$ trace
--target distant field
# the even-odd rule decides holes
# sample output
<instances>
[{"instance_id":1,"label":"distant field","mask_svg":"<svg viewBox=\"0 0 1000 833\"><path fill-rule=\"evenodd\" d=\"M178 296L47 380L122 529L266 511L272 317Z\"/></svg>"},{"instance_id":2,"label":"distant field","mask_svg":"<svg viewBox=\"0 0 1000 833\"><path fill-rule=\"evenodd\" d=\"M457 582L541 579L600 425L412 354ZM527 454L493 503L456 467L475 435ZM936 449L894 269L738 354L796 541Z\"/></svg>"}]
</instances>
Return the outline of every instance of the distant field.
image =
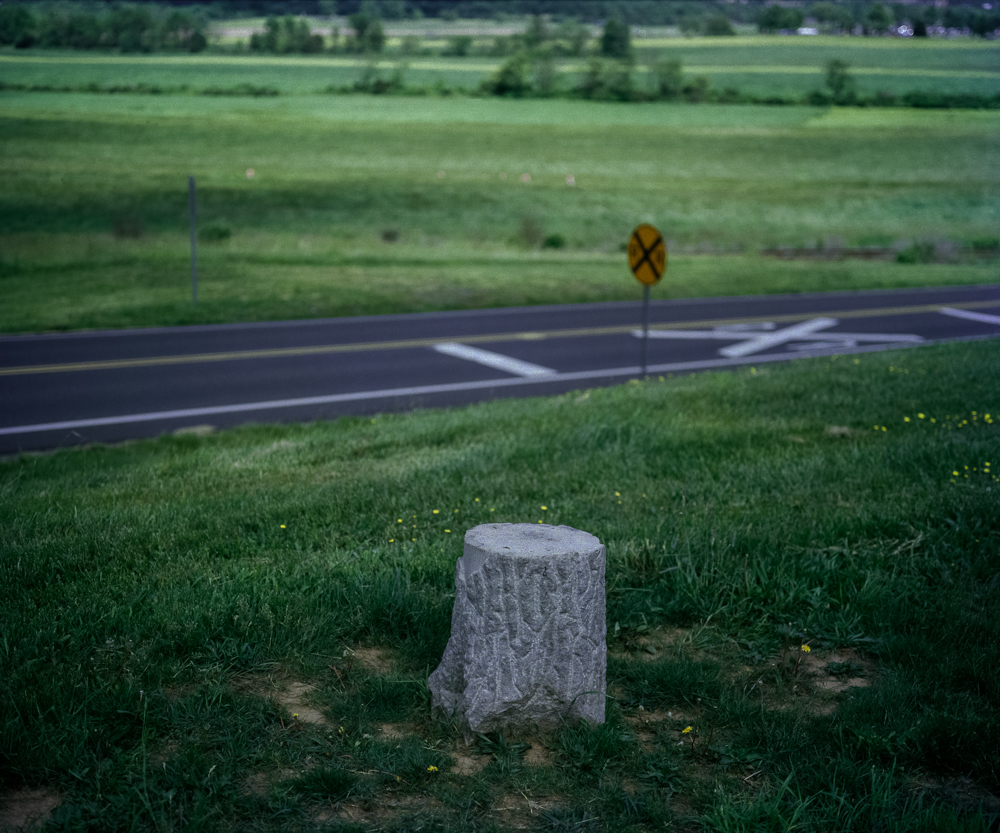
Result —
<instances>
[{"instance_id":1,"label":"distant field","mask_svg":"<svg viewBox=\"0 0 1000 833\"><path fill-rule=\"evenodd\" d=\"M1000 113L668 104L607 104L567 101L305 95L264 98L0 92L0 149L6 184L0 195L0 331L15 331L278 318L634 298L639 290L625 269L620 249L636 222L654 222L666 232L672 265L660 297L998 281L997 261L966 257L962 245L996 238L1000 220ZM937 242L944 255L939 263L775 261L757 253L772 246L906 246L915 241ZM188 294L187 175L198 177L200 228L218 233L199 245L201 304L192 310ZM150 59L93 64L124 72ZM293 73L296 65L260 60L260 66Z\"/></svg>"},{"instance_id":2,"label":"distant field","mask_svg":"<svg viewBox=\"0 0 1000 833\"><path fill-rule=\"evenodd\" d=\"M857 79L859 91L867 95L883 90L899 94L912 90L990 94L1000 92L1000 48L994 42L966 40L914 40L832 37L798 38L757 36L733 38L660 38L636 41L636 80L640 86L653 83L649 67L662 57L681 60L688 75L706 75L716 88L732 87L757 95L801 96L823 86L824 65L831 59L846 60ZM209 54L196 56L164 55L125 58L108 54L45 52L33 49L30 54L0 50L0 80L11 84L54 85L95 83L104 86L141 83L198 88L246 83L271 87L287 94L315 93L328 87L352 84L371 63L364 57L342 55L274 56ZM450 87L472 89L497 69L503 59L481 55L460 58L419 55L407 58L391 48L378 64L386 75L399 65L409 85L427 86L439 81ZM572 86L585 65L583 58L558 63L564 86Z\"/></svg>"}]
</instances>

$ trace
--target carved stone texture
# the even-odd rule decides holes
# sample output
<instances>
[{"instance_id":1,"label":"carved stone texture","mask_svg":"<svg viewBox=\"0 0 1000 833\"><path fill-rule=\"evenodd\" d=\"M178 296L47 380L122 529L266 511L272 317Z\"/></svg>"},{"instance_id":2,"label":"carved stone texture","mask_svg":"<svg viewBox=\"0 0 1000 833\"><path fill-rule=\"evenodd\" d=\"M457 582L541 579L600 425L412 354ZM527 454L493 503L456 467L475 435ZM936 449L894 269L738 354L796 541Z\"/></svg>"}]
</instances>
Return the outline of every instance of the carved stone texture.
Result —
<instances>
[{"instance_id":1,"label":"carved stone texture","mask_svg":"<svg viewBox=\"0 0 1000 833\"><path fill-rule=\"evenodd\" d=\"M594 535L568 527L537 524L484 524L466 532L464 553L457 563L451 635L441 663L428 679L435 716L457 723L469 741L474 733L513 727L552 729L563 720L605 722L606 652L605 548Z\"/></svg>"}]
</instances>

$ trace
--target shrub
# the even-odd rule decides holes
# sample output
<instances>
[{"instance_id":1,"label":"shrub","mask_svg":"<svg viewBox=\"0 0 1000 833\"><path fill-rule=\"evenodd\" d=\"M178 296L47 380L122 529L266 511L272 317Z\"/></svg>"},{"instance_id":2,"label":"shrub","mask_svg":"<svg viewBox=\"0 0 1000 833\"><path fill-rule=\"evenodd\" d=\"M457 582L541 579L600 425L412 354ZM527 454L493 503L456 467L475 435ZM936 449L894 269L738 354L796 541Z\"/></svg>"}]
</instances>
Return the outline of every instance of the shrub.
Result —
<instances>
[{"instance_id":1,"label":"shrub","mask_svg":"<svg viewBox=\"0 0 1000 833\"><path fill-rule=\"evenodd\" d=\"M595 100L612 100L627 101L633 98L632 66L628 61L605 61L596 56L591 59L576 91L582 97Z\"/></svg>"},{"instance_id":2,"label":"shrub","mask_svg":"<svg viewBox=\"0 0 1000 833\"><path fill-rule=\"evenodd\" d=\"M871 31L878 34L885 33L893 25L893 12L881 3L875 3L869 9L865 19L866 27Z\"/></svg>"},{"instance_id":3,"label":"shrub","mask_svg":"<svg viewBox=\"0 0 1000 833\"><path fill-rule=\"evenodd\" d=\"M219 242L228 239L232 236L231 228L223 222L217 221L206 225L199 229L198 238L204 242Z\"/></svg>"},{"instance_id":4,"label":"shrub","mask_svg":"<svg viewBox=\"0 0 1000 833\"><path fill-rule=\"evenodd\" d=\"M708 18L705 25L705 34L708 36L735 36L736 33L728 18L724 15L719 14Z\"/></svg>"},{"instance_id":5,"label":"shrub","mask_svg":"<svg viewBox=\"0 0 1000 833\"><path fill-rule=\"evenodd\" d=\"M922 242L913 244L907 248L897 253L896 259L898 263L908 264L925 263L933 262L935 258L936 250L934 243L928 242Z\"/></svg>"},{"instance_id":6,"label":"shrub","mask_svg":"<svg viewBox=\"0 0 1000 833\"><path fill-rule=\"evenodd\" d=\"M116 238L123 239L136 239L141 238L144 232L144 221L141 215L132 211L123 211L116 214L113 220L113 233Z\"/></svg>"},{"instance_id":7,"label":"shrub","mask_svg":"<svg viewBox=\"0 0 1000 833\"><path fill-rule=\"evenodd\" d=\"M802 25L803 15L800 10L776 5L770 5L765 8L758 21L758 27L761 32L770 32L796 30Z\"/></svg>"},{"instance_id":8,"label":"shrub","mask_svg":"<svg viewBox=\"0 0 1000 833\"><path fill-rule=\"evenodd\" d=\"M450 56L465 57L470 53L473 43L473 37L466 35L458 35L450 38L448 45L445 49L443 54Z\"/></svg>"},{"instance_id":9,"label":"shrub","mask_svg":"<svg viewBox=\"0 0 1000 833\"><path fill-rule=\"evenodd\" d=\"M661 98L667 100L674 100L680 97L683 87L683 73L681 60L661 60L655 65L653 70L656 87L656 94Z\"/></svg>"},{"instance_id":10,"label":"shrub","mask_svg":"<svg viewBox=\"0 0 1000 833\"><path fill-rule=\"evenodd\" d=\"M828 62L826 66L826 85L830 90L834 103L842 105L855 102L857 98L854 78L848 73L849 65L845 62L837 58Z\"/></svg>"},{"instance_id":11,"label":"shrub","mask_svg":"<svg viewBox=\"0 0 1000 833\"><path fill-rule=\"evenodd\" d=\"M685 84L682 91L685 99L689 102L695 103L704 102L708 94L710 83L706 76L697 76Z\"/></svg>"},{"instance_id":12,"label":"shrub","mask_svg":"<svg viewBox=\"0 0 1000 833\"><path fill-rule=\"evenodd\" d=\"M524 52L519 52L511 57L501 66L493 77L483 82L482 89L494 95L503 96L521 97L531 90L528 78L530 63L528 55Z\"/></svg>"},{"instance_id":13,"label":"shrub","mask_svg":"<svg viewBox=\"0 0 1000 833\"><path fill-rule=\"evenodd\" d=\"M24 44L29 45L33 40L35 25L34 17L28 9L20 5L6 5L0 6L0 45L7 45L12 44L20 47Z\"/></svg>"},{"instance_id":14,"label":"shrub","mask_svg":"<svg viewBox=\"0 0 1000 833\"><path fill-rule=\"evenodd\" d=\"M631 34L629 26L618 18L609 18L606 23L601 38L601 54L607 57L623 59L628 57L631 53Z\"/></svg>"},{"instance_id":15,"label":"shrub","mask_svg":"<svg viewBox=\"0 0 1000 833\"><path fill-rule=\"evenodd\" d=\"M192 53L197 53L203 51L207 46L207 40L203 33L199 31L192 32L189 42L189 51Z\"/></svg>"}]
</instances>

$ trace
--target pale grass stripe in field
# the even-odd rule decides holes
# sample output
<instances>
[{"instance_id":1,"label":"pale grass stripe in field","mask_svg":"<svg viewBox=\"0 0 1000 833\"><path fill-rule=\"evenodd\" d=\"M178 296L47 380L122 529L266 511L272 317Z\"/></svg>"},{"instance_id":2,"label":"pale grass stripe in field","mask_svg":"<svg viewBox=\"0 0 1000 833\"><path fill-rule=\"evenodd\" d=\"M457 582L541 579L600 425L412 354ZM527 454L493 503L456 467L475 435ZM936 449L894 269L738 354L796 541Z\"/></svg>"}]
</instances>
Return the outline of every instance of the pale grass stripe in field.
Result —
<instances>
[{"instance_id":1,"label":"pale grass stripe in field","mask_svg":"<svg viewBox=\"0 0 1000 833\"><path fill-rule=\"evenodd\" d=\"M826 70L821 66L779 65L714 65L696 66L684 66L685 72L705 74L752 74L815 75L825 74ZM1000 78L1000 71L899 68L859 67L850 66L849 73L856 75L867 75L917 77L965 78Z\"/></svg>"},{"instance_id":2,"label":"pale grass stripe in field","mask_svg":"<svg viewBox=\"0 0 1000 833\"><path fill-rule=\"evenodd\" d=\"M388 341L314 345L310 346L194 354L185 354L55 364L0 367L0 376L27 375L51 373L89 371L222 361L288 357L424 347L430 347L448 340L439 337ZM635 328L630 325L487 334L476 336L462 336L451 339L467 344L608 335L630 333ZM676 322L654 325L651 329L694 329L730 326L740 324L795 322L811 317L807 312L783 315ZM826 315L837 318L858 318L915 314L941 311L941 305L933 304L858 310L824 311ZM952 309L972 309L997 306L997 300L953 304Z\"/></svg>"},{"instance_id":3,"label":"pale grass stripe in field","mask_svg":"<svg viewBox=\"0 0 1000 833\"><path fill-rule=\"evenodd\" d=\"M152 66L279 66L357 68L367 66L367 61L355 58L276 56L247 57L233 56L150 56L78 55L40 56L0 55L0 64L64 64L99 65L130 64ZM784 65L689 65L684 67L687 73L703 74L821 75L826 71L820 66ZM856 75L957 78L1000 78L1000 71L903 68L851 67L850 72ZM470 62L416 59L407 64L410 70L486 73L496 71L500 64L492 62ZM567 72L583 72L587 66L578 61L559 64L559 70ZM639 66L633 69L639 74L651 72L650 68Z\"/></svg>"}]
</instances>

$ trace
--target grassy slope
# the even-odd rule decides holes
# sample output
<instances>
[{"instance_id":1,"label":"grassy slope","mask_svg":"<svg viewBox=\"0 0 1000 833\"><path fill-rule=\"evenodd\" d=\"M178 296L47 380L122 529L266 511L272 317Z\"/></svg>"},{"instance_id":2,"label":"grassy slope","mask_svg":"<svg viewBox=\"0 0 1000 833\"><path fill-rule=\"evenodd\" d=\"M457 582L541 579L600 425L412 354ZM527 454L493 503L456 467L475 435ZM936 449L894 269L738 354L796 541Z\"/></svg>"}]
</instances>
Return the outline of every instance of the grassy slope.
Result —
<instances>
[{"instance_id":1,"label":"grassy slope","mask_svg":"<svg viewBox=\"0 0 1000 833\"><path fill-rule=\"evenodd\" d=\"M443 830L503 827L508 796L526 795L550 813L531 820L559 831L598 816L591 829L640 830L687 818L720 830L784 828L795 815L803 829L933 830L1000 790L1000 688L998 455L997 342L978 342L638 384L552 398L303 426L245 428L206 438L184 437L0 461L0 782L59 788L66 830L123 825L308 830L332 799L352 797L355 814L405 826L401 812ZM541 520L591 530L608 545L612 699L607 726L532 741L544 754L529 767L507 745L481 745L492 764L474 776L448 771L465 754L456 735L429 722L421 681L438 660L448 634L453 568L464 530L480 522ZM273 700L291 680L318 686L308 699L331 723L310 725ZM394 672L350 671L342 651L382 645L398 661ZM832 696L820 684L846 671L868 686ZM793 662L802 641L813 647L809 674ZM403 740L379 734L383 725L405 726ZM976 829L974 814L949 829ZM643 644L662 648L650 663Z\"/></svg>"},{"instance_id":2,"label":"grassy slope","mask_svg":"<svg viewBox=\"0 0 1000 833\"><path fill-rule=\"evenodd\" d=\"M671 105L623 105L570 102L305 96L267 100L3 93L0 150L7 166L7 185L0 197L0 276L7 301L0 310L0 330L11 331L296 317L635 297L637 291L620 262L619 247L637 221L654 222L665 230L673 253L756 251L775 244L808 245L831 238L852 245L945 238L960 242L994 235L1000 221L997 196L998 114ZM905 265L877 263L785 264L746 254L722 258L674 257L663 292L671 296L996 281L996 263ZM188 303L187 177L198 176L200 223L231 227L231 240L200 246L201 304L193 311ZM116 239L109 232L124 220L144 231L138 240ZM550 254L535 247L550 234L562 234L569 247ZM398 232L400 243L382 242L386 230Z\"/></svg>"}]
</instances>

